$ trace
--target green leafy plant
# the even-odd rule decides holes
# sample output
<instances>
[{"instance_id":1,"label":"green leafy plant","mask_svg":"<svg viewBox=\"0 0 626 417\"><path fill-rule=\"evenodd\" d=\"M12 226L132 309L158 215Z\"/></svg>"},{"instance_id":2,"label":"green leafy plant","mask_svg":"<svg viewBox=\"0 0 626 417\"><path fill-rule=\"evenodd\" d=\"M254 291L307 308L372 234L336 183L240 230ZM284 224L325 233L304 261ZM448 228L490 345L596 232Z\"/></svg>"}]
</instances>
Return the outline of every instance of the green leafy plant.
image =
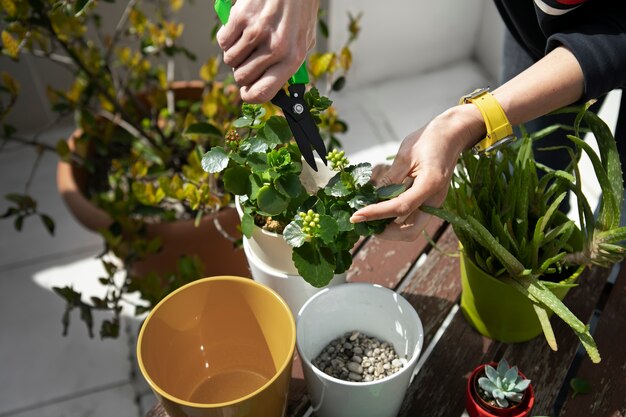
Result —
<instances>
[{"instance_id":1,"label":"green leafy plant","mask_svg":"<svg viewBox=\"0 0 626 417\"><path fill-rule=\"evenodd\" d=\"M605 123L588 109L589 103L581 108L564 108L559 112L576 114L575 125L571 127L553 126L521 138L492 157L477 157L469 153L462 154L447 198L442 208L424 207L424 211L438 216L452 224L465 253L478 267L516 289L532 302L549 345L556 351L557 345L547 312L552 311L568 324L577 335L593 362L600 362L600 356L588 326L583 323L551 292L549 288L575 286L575 280L586 266L596 265L606 267L623 259L625 252L626 227L619 227L621 204L623 194L622 173L614 138ZM550 133L563 128L576 149L565 148L570 152L572 163L567 170L553 170L534 161L532 143ZM589 156L602 190L598 218L594 217L592 210L582 191L581 178L577 163L583 151ZM578 207L581 229L558 210L568 192L572 194ZM599 145L599 156L581 138L581 134L589 130L593 133ZM539 179L538 170L542 170L545 174Z\"/></svg>"},{"instance_id":2,"label":"green leafy plant","mask_svg":"<svg viewBox=\"0 0 626 417\"><path fill-rule=\"evenodd\" d=\"M141 301L134 306L137 314L143 313L180 285L204 276L200 259L188 255L180 259L175 273L136 276L132 271L137 262L160 251L162 244L158 238L148 238L145 224L190 219L198 224L204 217L232 204L232 194L223 187L232 180L203 170L202 157L207 151L233 146L238 140L226 134L234 129L248 127L247 120L255 120L261 108L241 107L238 89L230 75L220 76L219 56L208 57L200 69L199 82L181 84L174 81L175 59L196 60L195 54L182 45L183 24L175 19L183 0L131 1L122 9L119 21L110 27L103 25L103 8L111 7L98 1L47 1L6 0L0 3L2 54L16 60L25 54L56 63L67 71L72 81L69 86L48 86L48 98L59 119L73 115L79 130L71 143L62 139L52 147L35 137L21 137L14 127L4 121L19 96L19 84L8 74L3 72L0 82L0 121L2 128L1 148L12 146L32 146L38 154L49 151L86 172L88 180L84 195L111 217L111 226L100 231L106 247L101 257L106 276L97 278L104 287L104 296L87 299L70 287L54 289L68 304L62 321L66 333L71 311L78 310L91 335L93 326L92 311L109 311L113 317L102 321L100 337L115 337L118 333L122 302L131 293L138 291ZM9 206L1 217L14 220L16 229L21 229L26 218L37 215L51 234L55 229L53 218L41 212L34 195L30 195L30 178L23 191L7 194L5 198ZM348 128L334 110L323 112L313 106L324 140L337 144L337 134ZM344 76L351 64L351 58L331 67L317 68L316 76L332 78L334 73ZM358 35L358 21L350 20L351 41ZM273 106L265 106L269 118ZM351 55L346 43L344 55Z\"/></svg>"},{"instance_id":3,"label":"green leafy plant","mask_svg":"<svg viewBox=\"0 0 626 417\"><path fill-rule=\"evenodd\" d=\"M529 386L531 381L519 375L517 366L510 367L506 359L502 359L495 368L488 364L484 366L485 376L478 379L478 384L480 388L479 394L487 401L493 401L501 408L507 408L521 402L525 391Z\"/></svg>"},{"instance_id":4,"label":"green leafy plant","mask_svg":"<svg viewBox=\"0 0 626 417\"><path fill-rule=\"evenodd\" d=\"M241 223L243 234L250 239L255 225L282 234L286 242L292 246L292 259L300 275L308 282L318 288L327 285L334 275L346 271L351 264L350 250L360 237L380 232L390 219L354 224L348 220L355 211L367 205L395 197L405 190L402 185L392 185L376 189L371 182L372 166L367 163L350 165L342 152L333 149L328 156L330 166L337 172L325 186L318 190L307 190L301 182L302 164L300 150L294 142L286 120L283 116L276 115L266 118L263 108L257 105L244 105L244 120L237 124L237 130L230 133L230 137L239 139L227 143L227 147L215 147L205 154L202 162L206 170L211 173L223 172L225 189L239 196L243 212ZM305 99L310 107L323 111L332 103L314 88L305 93Z\"/></svg>"}]
</instances>

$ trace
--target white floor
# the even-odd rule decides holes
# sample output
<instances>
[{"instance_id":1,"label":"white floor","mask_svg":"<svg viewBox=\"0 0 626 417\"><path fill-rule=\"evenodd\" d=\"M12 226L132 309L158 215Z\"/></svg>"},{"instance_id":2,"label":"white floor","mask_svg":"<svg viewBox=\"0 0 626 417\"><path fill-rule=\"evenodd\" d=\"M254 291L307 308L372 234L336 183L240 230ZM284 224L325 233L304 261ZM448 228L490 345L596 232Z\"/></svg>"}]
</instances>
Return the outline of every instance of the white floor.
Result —
<instances>
[{"instance_id":1,"label":"white floor","mask_svg":"<svg viewBox=\"0 0 626 417\"><path fill-rule=\"evenodd\" d=\"M121 338L114 340L100 340L98 334L91 340L77 313L73 314L69 334L63 338L61 319L64 309L64 301L50 290L53 285L61 286L72 283L79 291L98 291L96 278L100 272L99 262L94 258L102 248L99 237L81 228L68 213L56 191L55 182L56 156L44 155L29 191L38 198L42 211L52 216L56 222L55 236L49 236L37 219L27 219L21 233L16 232L11 221L0 221L0 416L23 417L93 416L142 416L155 401L134 365L135 336L138 327L137 320L126 318ZM31 149L18 149L0 153L0 195L10 192L22 192L35 156ZM46 139L54 143L69 132L70 128L46 133ZM4 212L8 204L3 199L0 205L0 212ZM84 284L91 284L92 290L86 289Z\"/></svg>"},{"instance_id":2,"label":"white floor","mask_svg":"<svg viewBox=\"0 0 626 417\"><path fill-rule=\"evenodd\" d=\"M45 155L31 186L31 193L39 199L42 210L56 219L56 234L51 238L35 218L26 222L22 233L14 232L12 222L0 220L0 417L119 416L142 416L156 401L136 369L134 353L138 321L127 317L119 340L100 340L98 336L90 339L76 312L73 316L68 337L62 337L61 317L64 310L64 302L50 290L51 286L73 283L76 288L87 293L98 292L98 287L92 285L100 272L99 262L94 258L102 248L99 237L81 228L70 216L57 193L54 180L56 159L53 155ZM352 161L382 162L394 155L402 138L454 102L462 93L490 83L475 64L465 62L431 74L425 74L417 81L395 81L334 97L340 112L352 129L343 143ZM0 153L0 195L22 191L35 155L29 148ZM407 91L418 91L432 98L427 106L414 103ZM69 128L47 133L46 137L52 144L70 133ZM0 203L0 214L6 210L7 203L2 199Z\"/></svg>"}]
</instances>

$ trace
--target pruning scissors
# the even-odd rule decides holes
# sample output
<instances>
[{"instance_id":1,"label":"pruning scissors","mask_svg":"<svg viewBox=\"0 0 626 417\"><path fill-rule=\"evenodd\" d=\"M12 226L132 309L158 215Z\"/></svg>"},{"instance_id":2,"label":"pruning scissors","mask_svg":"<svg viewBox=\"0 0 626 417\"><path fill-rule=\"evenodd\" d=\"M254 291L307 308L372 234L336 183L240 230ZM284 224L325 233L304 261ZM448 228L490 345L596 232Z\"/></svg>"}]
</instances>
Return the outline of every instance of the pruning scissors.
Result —
<instances>
[{"instance_id":1,"label":"pruning scissors","mask_svg":"<svg viewBox=\"0 0 626 417\"><path fill-rule=\"evenodd\" d=\"M271 101L275 105L281 108L303 157L313 170L317 171L317 167L315 161L312 148L316 150L319 156L325 165L327 164L326 157L327 151L318 129L308 108L304 100L305 86L309 81L308 75L305 62L304 61L295 74L289 80L288 95L282 87ZM231 6L231 0L215 0L214 8L222 24L225 25L229 18Z\"/></svg>"}]
</instances>

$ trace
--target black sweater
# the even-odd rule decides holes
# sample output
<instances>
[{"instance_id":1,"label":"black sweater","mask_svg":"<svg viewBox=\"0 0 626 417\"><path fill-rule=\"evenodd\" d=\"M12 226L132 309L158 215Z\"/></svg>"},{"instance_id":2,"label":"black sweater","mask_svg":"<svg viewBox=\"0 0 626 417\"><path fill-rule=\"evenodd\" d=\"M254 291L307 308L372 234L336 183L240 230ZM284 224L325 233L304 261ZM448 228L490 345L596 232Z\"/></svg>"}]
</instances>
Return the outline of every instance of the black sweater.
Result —
<instances>
[{"instance_id":1,"label":"black sweater","mask_svg":"<svg viewBox=\"0 0 626 417\"><path fill-rule=\"evenodd\" d=\"M512 35L534 60L538 60L559 45L564 45L574 54L582 69L584 77L584 92L581 101L598 98L615 89L622 88L622 93L615 136L623 171L623 178L626 183L626 90L626 29L626 3L622 0L494 0L499 12Z\"/></svg>"},{"instance_id":2,"label":"black sweater","mask_svg":"<svg viewBox=\"0 0 626 417\"><path fill-rule=\"evenodd\" d=\"M626 85L626 6L619 0L495 0L496 5L511 33L536 61L558 46L564 45L573 53L581 66L584 76L585 87L583 99L597 98L612 90Z\"/></svg>"}]
</instances>

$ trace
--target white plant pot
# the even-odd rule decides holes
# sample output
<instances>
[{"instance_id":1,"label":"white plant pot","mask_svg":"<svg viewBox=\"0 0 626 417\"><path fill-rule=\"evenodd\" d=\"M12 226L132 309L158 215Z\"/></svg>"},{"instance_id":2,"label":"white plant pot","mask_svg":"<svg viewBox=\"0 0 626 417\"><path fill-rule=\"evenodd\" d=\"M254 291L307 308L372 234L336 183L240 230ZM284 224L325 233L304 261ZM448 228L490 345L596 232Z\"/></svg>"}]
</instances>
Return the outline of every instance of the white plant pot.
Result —
<instances>
[{"instance_id":1,"label":"white plant pot","mask_svg":"<svg viewBox=\"0 0 626 417\"><path fill-rule=\"evenodd\" d=\"M255 226L253 232L252 237L248 240L250 249L260 261L274 269L281 271L288 275L298 275L297 270L292 260L292 248L283 238L281 234L270 232ZM316 173L303 159L302 163L303 167L300 176L300 181L309 194L314 194L321 188L325 186L328 182L336 173L322 163L321 159L316 157L316 163L318 171ZM243 212L239 202L239 197L235 197L235 201L236 209L241 219Z\"/></svg>"},{"instance_id":2,"label":"white plant pot","mask_svg":"<svg viewBox=\"0 0 626 417\"><path fill-rule=\"evenodd\" d=\"M297 317L296 341L313 410L317 417L395 417L400 409L406 390L412 379L423 344L424 333L418 314L408 301L398 294L378 285L362 283L351 283L324 289L313 296L304 304ZM328 375L314 366L312 362L328 343L347 332L356 331L392 343L398 355L407 361L404 367L394 374L379 380L368 382L349 382Z\"/></svg>"},{"instance_id":3,"label":"white plant pot","mask_svg":"<svg viewBox=\"0 0 626 417\"><path fill-rule=\"evenodd\" d=\"M314 287L297 274L288 274L281 270L271 267L260 259L251 248L251 240L244 237L243 242L244 251L247 257L253 279L258 282L274 290L283 298L290 308L295 318L301 308L309 298L323 289ZM347 273L335 275L328 285L332 286L345 283Z\"/></svg>"}]
</instances>

